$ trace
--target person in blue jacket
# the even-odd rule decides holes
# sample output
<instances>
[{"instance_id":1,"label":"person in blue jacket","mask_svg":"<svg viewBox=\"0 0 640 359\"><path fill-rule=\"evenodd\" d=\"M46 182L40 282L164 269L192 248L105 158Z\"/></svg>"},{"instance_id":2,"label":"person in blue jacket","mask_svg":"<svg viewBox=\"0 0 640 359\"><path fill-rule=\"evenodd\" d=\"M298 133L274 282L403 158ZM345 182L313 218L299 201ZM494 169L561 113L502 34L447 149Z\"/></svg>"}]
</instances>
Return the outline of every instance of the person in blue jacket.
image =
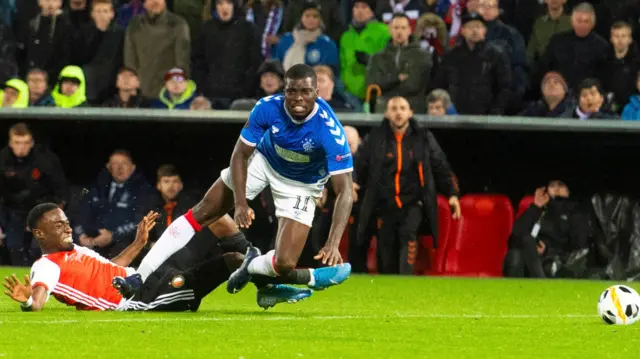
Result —
<instances>
[{"instance_id":1,"label":"person in blue jacket","mask_svg":"<svg viewBox=\"0 0 640 359\"><path fill-rule=\"evenodd\" d=\"M310 66L323 65L330 66L336 76L339 76L340 67L338 50L336 44L327 36L323 34L323 26L320 11L320 5L313 2L304 2L300 24L294 30L282 36L276 48L275 58L281 61L285 71L289 68L296 64L304 63Z\"/></svg>"},{"instance_id":2,"label":"person in blue jacket","mask_svg":"<svg viewBox=\"0 0 640 359\"><path fill-rule=\"evenodd\" d=\"M637 79L637 83L636 85L639 93L631 96L629 99L629 103L625 106L622 115L622 120L640 120L640 71L636 75Z\"/></svg>"}]
</instances>

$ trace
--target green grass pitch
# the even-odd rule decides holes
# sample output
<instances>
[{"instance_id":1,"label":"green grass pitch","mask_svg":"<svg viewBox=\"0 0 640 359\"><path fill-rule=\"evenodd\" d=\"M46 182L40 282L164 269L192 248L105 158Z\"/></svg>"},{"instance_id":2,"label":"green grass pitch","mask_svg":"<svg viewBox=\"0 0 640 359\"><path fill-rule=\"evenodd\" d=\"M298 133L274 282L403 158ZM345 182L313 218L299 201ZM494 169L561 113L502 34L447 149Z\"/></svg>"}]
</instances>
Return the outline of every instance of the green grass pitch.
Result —
<instances>
[{"instance_id":1,"label":"green grass pitch","mask_svg":"<svg viewBox=\"0 0 640 359\"><path fill-rule=\"evenodd\" d=\"M198 313L151 313L81 312L63 306L52 299L42 313L24 313L5 295L0 301L0 358L330 358L497 358L640 358L640 324L628 326L607 326L597 317L596 310L598 297L610 283L589 281L477 279L413 277L353 276L342 285L314 294L310 299L293 305L283 304L264 312L255 303L255 290L252 285L236 295L229 295L222 286L206 299ZM2 277L15 270L0 267ZM18 270L20 276L27 270Z\"/></svg>"}]
</instances>

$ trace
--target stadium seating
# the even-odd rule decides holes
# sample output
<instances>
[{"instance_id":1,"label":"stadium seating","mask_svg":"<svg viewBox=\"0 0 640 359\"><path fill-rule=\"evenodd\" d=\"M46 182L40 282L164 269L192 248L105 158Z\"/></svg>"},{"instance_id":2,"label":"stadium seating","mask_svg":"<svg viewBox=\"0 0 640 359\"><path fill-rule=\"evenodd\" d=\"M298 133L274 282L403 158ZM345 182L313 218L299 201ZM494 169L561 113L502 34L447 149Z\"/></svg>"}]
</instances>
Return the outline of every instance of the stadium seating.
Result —
<instances>
[{"instance_id":1,"label":"stadium seating","mask_svg":"<svg viewBox=\"0 0 640 359\"><path fill-rule=\"evenodd\" d=\"M520 202L518 207L518 211L516 217L517 218L526 210L527 210L534 201L534 196L528 195L530 196L525 196Z\"/></svg>"},{"instance_id":2,"label":"stadium seating","mask_svg":"<svg viewBox=\"0 0 640 359\"><path fill-rule=\"evenodd\" d=\"M508 197L501 195L476 194L464 196L461 200L462 219L452 222L451 232L445 250L444 275L463 276L501 276L503 259L507 249L508 238L512 228L514 217L513 207Z\"/></svg>"}]
</instances>

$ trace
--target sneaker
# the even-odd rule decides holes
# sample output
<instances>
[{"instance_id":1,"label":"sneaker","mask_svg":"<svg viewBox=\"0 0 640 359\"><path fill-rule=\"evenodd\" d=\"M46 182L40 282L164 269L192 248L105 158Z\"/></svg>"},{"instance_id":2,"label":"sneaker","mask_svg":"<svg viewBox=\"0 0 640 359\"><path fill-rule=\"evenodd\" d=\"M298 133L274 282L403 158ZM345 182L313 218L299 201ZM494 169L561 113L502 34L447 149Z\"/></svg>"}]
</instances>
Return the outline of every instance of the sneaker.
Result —
<instances>
[{"instance_id":1,"label":"sneaker","mask_svg":"<svg viewBox=\"0 0 640 359\"><path fill-rule=\"evenodd\" d=\"M125 298L132 298L140 289L143 283L141 276L137 273L130 276L124 277L116 276L112 281L112 286Z\"/></svg>"},{"instance_id":2,"label":"sneaker","mask_svg":"<svg viewBox=\"0 0 640 359\"><path fill-rule=\"evenodd\" d=\"M329 267L323 267L315 269L313 273L315 281L314 285L309 287L314 290L323 290L329 287L340 284L346 280L350 276L351 272L351 265L348 263L341 264Z\"/></svg>"},{"instance_id":3,"label":"sneaker","mask_svg":"<svg viewBox=\"0 0 640 359\"><path fill-rule=\"evenodd\" d=\"M257 290L257 304L262 308L266 310L280 303L285 303L293 304L310 297L313 292L311 289L303 289L281 284L275 285L268 285Z\"/></svg>"},{"instance_id":4,"label":"sneaker","mask_svg":"<svg viewBox=\"0 0 640 359\"><path fill-rule=\"evenodd\" d=\"M227 283L227 289L228 293L233 294L237 293L241 290L250 282L251 278L248 268L250 262L257 257L261 255L261 253L259 249L255 247L249 247L246 252L244 260L240 267L235 270L230 276Z\"/></svg>"}]
</instances>

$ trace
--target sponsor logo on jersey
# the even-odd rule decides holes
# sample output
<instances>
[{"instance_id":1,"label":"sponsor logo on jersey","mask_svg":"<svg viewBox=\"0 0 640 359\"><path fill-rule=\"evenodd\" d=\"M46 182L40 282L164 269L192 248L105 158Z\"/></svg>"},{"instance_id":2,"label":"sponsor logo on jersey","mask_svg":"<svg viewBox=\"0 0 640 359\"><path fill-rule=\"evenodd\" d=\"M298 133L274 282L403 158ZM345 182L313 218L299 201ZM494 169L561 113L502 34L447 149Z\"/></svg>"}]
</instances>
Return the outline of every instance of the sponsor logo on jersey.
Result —
<instances>
[{"instance_id":1,"label":"sponsor logo on jersey","mask_svg":"<svg viewBox=\"0 0 640 359\"><path fill-rule=\"evenodd\" d=\"M310 158L309 156L292 151L285 149L281 147L274 143L274 147L278 155L285 160L296 163L308 163L310 162Z\"/></svg>"},{"instance_id":2,"label":"sponsor logo on jersey","mask_svg":"<svg viewBox=\"0 0 640 359\"><path fill-rule=\"evenodd\" d=\"M335 160L339 162L352 156L351 152L343 155L337 155Z\"/></svg>"},{"instance_id":3,"label":"sponsor logo on jersey","mask_svg":"<svg viewBox=\"0 0 640 359\"><path fill-rule=\"evenodd\" d=\"M177 289L183 287L184 283L185 285L185 280L183 276L181 275L175 275L171 281L171 286Z\"/></svg>"}]
</instances>

